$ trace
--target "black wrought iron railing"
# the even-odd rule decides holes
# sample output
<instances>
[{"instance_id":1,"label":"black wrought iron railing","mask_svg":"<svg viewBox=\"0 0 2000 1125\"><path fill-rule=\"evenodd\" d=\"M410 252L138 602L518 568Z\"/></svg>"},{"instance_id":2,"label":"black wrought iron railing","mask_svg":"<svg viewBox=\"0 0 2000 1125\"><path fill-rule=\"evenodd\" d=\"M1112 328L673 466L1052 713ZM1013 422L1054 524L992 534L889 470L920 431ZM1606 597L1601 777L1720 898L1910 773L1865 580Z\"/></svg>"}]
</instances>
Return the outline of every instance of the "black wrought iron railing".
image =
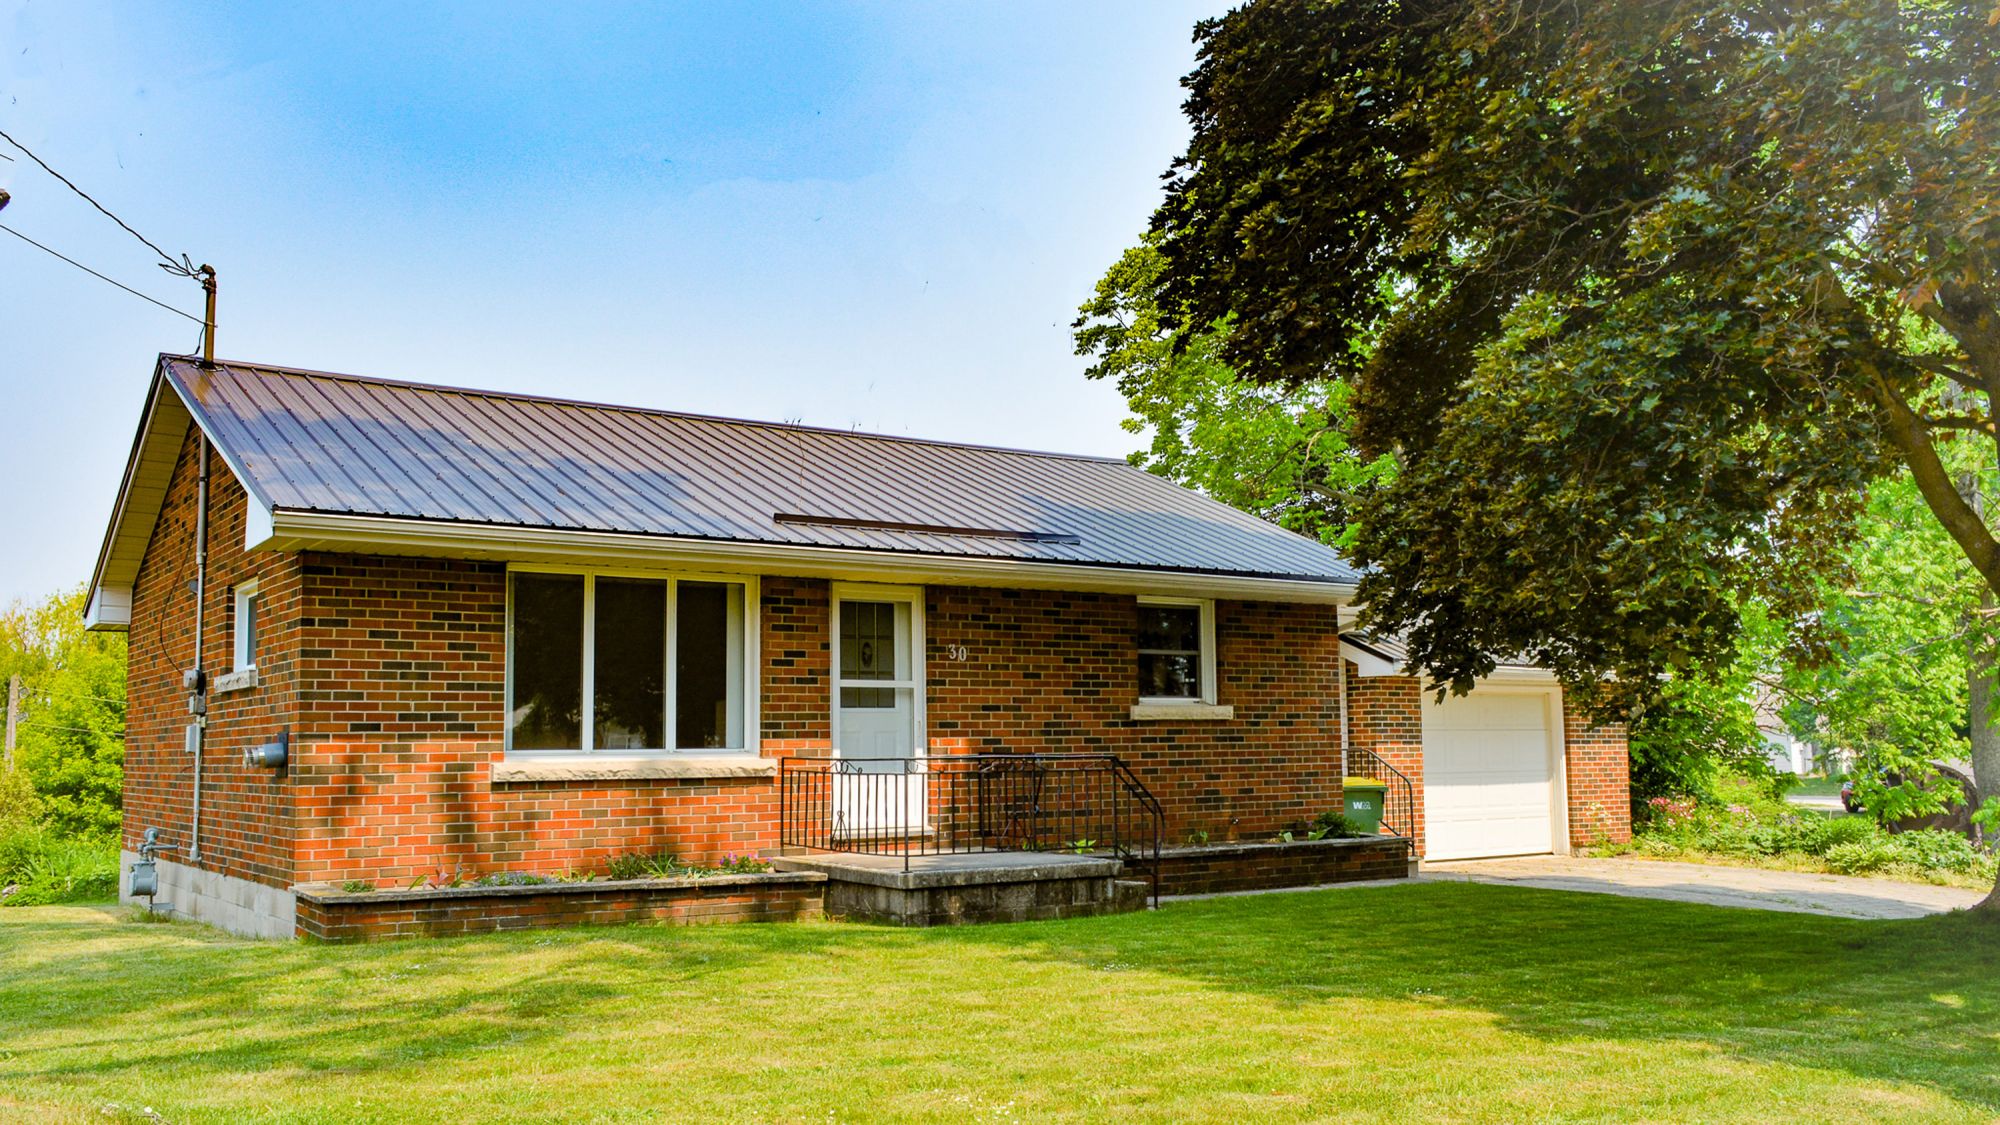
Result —
<instances>
[{"instance_id":1,"label":"black wrought iron railing","mask_svg":"<svg viewBox=\"0 0 2000 1125\"><path fill-rule=\"evenodd\" d=\"M1347 751L1345 769L1348 776L1369 778L1384 783L1385 789L1381 829L1384 834L1399 836L1414 842L1416 838L1416 808L1412 782L1373 751L1351 746Z\"/></svg>"},{"instance_id":2,"label":"black wrought iron railing","mask_svg":"<svg viewBox=\"0 0 2000 1125\"><path fill-rule=\"evenodd\" d=\"M1156 798L1117 755L1084 753L984 753L916 758L787 758L779 763L780 843L782 847L901 857L906 870L915 856L1007 851L1112 855L1148 867L1157 901L1159 859L1164 837L1164 813Z\"/></svg>"}]
</instances>

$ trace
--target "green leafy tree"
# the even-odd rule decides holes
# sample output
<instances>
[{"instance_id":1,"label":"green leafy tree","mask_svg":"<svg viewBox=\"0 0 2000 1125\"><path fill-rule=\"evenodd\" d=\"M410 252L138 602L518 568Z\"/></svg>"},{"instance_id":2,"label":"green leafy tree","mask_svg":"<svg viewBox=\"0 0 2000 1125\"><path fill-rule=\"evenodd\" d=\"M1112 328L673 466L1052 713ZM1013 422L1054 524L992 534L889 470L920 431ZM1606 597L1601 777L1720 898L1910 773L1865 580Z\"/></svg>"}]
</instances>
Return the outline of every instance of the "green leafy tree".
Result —
<instances>
[{"instance_id":1,"label":"green leafy tree","mask_svg":"<svg viewBox=\"0 0 2000 1125\"><path fill-rule=\"evenodd\" d=\"M1123 255L1097 284L1093 297L1081 307L1074 326L1077 354L1093 358L1086 377L1114 381L1133 414L1122 423L1129 432L1151 435L1149 448L1132 456L1134 464L1301 533L1338 544L1347 537L1348 519L1343 500L1359 487L1394 467L1389 457L1363 458L1349 441L1351 387L1334 380L1307 380L1291 385L1245 380L1219 357L1232 320L1227 315L1189 332L1166 323L1157 298L1164 261L1152 235Z\"/></svg>"},{"instance_id":2,"label":"green leafy tree","mask_svg":"<svg viewBox=\"0 0 2000 1125\"><path fill-rule=\"evenodd\" d=\"M1783 629L1754 603L1741 611L1747 627L1739 634L1733 658L1713 669L1702 669L1666 678L1648 712L1630 728L1631 782L1635 807L1656 796L1716 799L1718 775L1724 771L1744 776L1772 779L1764 736L1758 724L1757 703L1780 674L1778 647Z\"/></svg>"},{"instance_id":3,"label":"green leafy tree","mask_svg":"<svg viewBox=\"0 0 2000 1125\"><path fill-rule=\"evenodd\" d=\"M79 835L103 835L117 832L121 818L126 658L123 634L86 632L82 627L83 592L79 590L53 596L36 607L17 606L0 613L0 683L18 673L24 684L22 713L19 720L16 767L30 781L38 797L39 815L59 831Z\"/></svg>"},{"instance_id":4,"label":"green leafy tree","mask_svg":"<svg viewBox=\"0 0 2000 1125\"><path fill-rule=\"evenodd\" d=\"M1981 608L1983 584L1907 478L1890 478L1871 488L1849 563L1848 585L1827 593L1825 619L1837 637L1835 660L1787 669L1781 683L1795 731L1821 743L1854 751L1865 768L1856 778L1866 804L1889 817L1933 812L1957 793L1943 781L1927 792L1908 785L1886 789L1881 783L1882 770L1920 779L1929 773L1928 761L1968 757L1972 695L1969 689L1978 655L1992 645L1990 617ZM1963 443L1945 451L1949 460L1962 461L1973 451Z\"/></svg>"},{"instance_id":5,"label":"green leafy tree","mask_svg":"<svg viewBox=\"0 0 2000 1125\"><path fill-rule=\"evenodd\" d=\"M1795 658L1827 660L1837 639L1819 610L1843 575L1869 485L1902 475L1989 591L2000 590L2000 541L1960 491L1940 451L1953 437L1976 436L1991 463L2000 376L2000 47L1991 0L1668 0L1646 4L1541 0L1259 0L1199 27L1200 63L1186 81L1193 136L1157 215L1163 312L1170 329L1229 322L1216 356L1248 380L1294 387L1327 380L1352 387L1353 435L1363 456L1393 455L1398 469L1352 496L1355 556L1372 568L1360 591L1375 624L1407 634L1416 663L1460 691L1514 653L1549 665L1579 697L1627 714L1657 703L1664 685L1730 661L1741 631L1738 607L1755 600L1784 622ZM2000 780L2000 763L1975 747L1976 776Z\"/></svg>"}]
</instances>

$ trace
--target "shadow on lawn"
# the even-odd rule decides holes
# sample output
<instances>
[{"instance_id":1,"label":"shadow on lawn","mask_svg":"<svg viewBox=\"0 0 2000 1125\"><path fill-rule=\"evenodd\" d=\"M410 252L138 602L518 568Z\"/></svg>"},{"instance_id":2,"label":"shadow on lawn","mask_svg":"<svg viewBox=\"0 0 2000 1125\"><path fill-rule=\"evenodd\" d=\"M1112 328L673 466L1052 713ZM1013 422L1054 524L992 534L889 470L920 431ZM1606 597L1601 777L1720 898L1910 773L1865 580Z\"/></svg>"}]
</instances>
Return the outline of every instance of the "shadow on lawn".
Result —
<instances>
[{"instance_id":1,"label":"shadow on lawn","mask_svg":"<svg viewBox=\"0 0 2000 1125\"><path fill-rule=\"evenodd\" d=\"M1882 922L1485 885L1436 883L1183 902L1154 913L1057 923L926 931L931 943L1013 946L1028 954L1085 966L1122 963L1294 1004L1338 1004L1342 998L1440 1002L1494 1013L1508 1030L1546 1038L1655 1039L1705 1043L1747 1059L1838 1069L1863 1078L1921 1084L1986 1110L2000 1110L2000 926L1960 914Z\"/></svg>"},{"instance_id":2,"label":"shadow on lawn","mask_svg":"<svg viewBox=\"0 0 2000 1125\"><path fill-rule=\"evenodd\" d=\"M574 1031L573 1018L597 1005L658 997L696 978L749 970L771 957L819 955L844 932L822 927L760 927L766 940L745 940L730 927L620 926L343 946L250 941L194 925L105 925L119 914L91 909L30 922L9 920L0 962L0 1050L15 1075L51 1077L143 1073L152 1065L192 1064L218 1074L282 1068L329 1074L360 1074L483 1049L524 1047ZM49 1003L48 975L62 977L61 1003Z\"/></svg>"}]
</instances>

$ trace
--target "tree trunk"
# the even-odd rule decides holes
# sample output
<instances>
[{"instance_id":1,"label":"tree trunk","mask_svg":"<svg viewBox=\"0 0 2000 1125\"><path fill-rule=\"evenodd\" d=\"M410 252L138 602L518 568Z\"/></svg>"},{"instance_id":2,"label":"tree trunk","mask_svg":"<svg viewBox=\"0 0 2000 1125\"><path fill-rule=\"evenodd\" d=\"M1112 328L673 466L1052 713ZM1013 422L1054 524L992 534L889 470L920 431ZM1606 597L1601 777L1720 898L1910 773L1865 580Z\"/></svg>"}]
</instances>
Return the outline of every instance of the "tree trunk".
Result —
<instances>
[{"instance_id":1,"label":"tree trunk","mask_svg":"<svg viewBox=\"0 0 2000 1125\"><path fill-rule=\"evenodd\" d=\"M1969 715L1973 783L1983 801L2000 797L2000 731L1994 727L1996 694L1994 655L1985 638L1975 633L1972 639L1968 665ZM2000 919L2000 884L1974 909ZM1990 594L1982 599L1982 608L1992 609L1993 599Z\"/></svg>"},{"instance_id":2,"label":"tree trunk","mask_svg":"<svg viewBox=\"0 0 2000 1125\"><path fill-rule=\"evenodd\" d=\"M1992 642L1976 622L1968 637L1968 716L1973 782L1981 800L2000 798L2000 729L1995 728L1995 707L1997 692L1995 660ZM1983 498L1977 477L1970 472L1960 476L1959 490L1983 523L1985 518ZM2000 918L2000 881L1974 909L1985 916ZM1981 592L1981 621L1993 621L1995 598L1989 586ZM1974 829L1982 835L1986 835L1983 829Z\"/></svg>"}]
</instances>

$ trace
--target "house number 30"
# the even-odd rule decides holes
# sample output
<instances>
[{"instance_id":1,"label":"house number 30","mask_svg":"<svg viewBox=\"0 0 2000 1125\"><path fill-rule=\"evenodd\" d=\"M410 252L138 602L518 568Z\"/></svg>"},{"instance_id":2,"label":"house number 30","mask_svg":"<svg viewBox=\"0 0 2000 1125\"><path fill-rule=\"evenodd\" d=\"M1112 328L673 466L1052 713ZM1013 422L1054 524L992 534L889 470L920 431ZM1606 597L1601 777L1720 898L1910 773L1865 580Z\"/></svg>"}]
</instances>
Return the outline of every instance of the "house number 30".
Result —
<instances>
[{"instance_id":1,"label":"house number 30","mask_svg":"<svg viewBox=\"0 0 2000 1125\"><path fill-rule=\"evenodd\" d=\"M947 659L954 662L963 662L969 660L969 650L967 646L961 645L946 645L945 652Z\"/></svg>"}]
</instances>

